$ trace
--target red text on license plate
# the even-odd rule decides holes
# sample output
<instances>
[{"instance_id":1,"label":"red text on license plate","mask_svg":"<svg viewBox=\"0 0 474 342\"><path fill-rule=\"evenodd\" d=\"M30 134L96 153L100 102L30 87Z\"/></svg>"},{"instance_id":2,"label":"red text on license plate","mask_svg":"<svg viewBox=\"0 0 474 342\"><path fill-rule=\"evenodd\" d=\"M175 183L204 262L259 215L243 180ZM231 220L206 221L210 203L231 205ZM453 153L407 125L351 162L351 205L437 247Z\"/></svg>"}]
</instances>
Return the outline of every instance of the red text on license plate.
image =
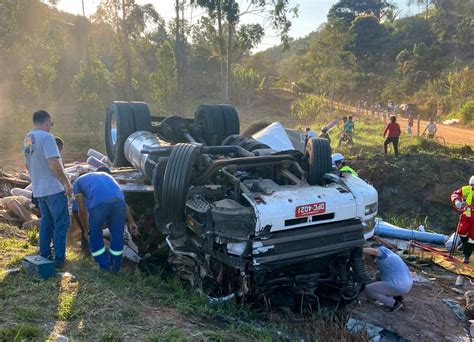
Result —
<instances>
[{"instance_id":1,"label":"red text on license plate","mask_svg":"<svg viewBox=\"0 0 474 342\"><path fill-rule=\"evenodd\" d=\"M298 206L295 211L295 217L301 217L315 215L324 213L326 210L326 203L324 202L320 202L318 203L308 204L306 205Z\"/></svg>"}]
</instances>

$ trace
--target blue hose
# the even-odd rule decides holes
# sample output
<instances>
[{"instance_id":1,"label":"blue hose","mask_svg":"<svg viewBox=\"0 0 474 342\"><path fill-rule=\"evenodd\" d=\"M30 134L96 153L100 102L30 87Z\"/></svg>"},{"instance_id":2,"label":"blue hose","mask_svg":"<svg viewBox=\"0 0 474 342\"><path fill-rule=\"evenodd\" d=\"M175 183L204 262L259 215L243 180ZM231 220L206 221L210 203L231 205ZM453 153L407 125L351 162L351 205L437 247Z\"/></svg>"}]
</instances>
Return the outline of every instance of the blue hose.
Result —
<instances>
[{"instance_id":1,"label":"blue hose","mask_svg":"<svg viewBox=\"0 0 474 342\"><path fill-rule=\"evenodd\" d=\"M448 236L442 234L423 232L406 228L401 228L388 223L382 220L377 219L375 223L375 234L381 237L394 238L405 240L417 240L417 241L435 244L444 245L447 240L448 240Z\"/></svg>"}]
</instances>

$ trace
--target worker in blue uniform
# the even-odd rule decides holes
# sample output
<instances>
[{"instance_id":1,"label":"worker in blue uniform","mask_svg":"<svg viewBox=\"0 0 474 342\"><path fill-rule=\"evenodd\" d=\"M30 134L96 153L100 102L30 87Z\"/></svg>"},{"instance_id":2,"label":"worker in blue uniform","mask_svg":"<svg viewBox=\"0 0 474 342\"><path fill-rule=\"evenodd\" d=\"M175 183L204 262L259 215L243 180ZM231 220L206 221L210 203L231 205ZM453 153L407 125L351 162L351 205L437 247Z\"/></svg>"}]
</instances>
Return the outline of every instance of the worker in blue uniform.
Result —
<instances>
[{"instance_id":1,"label":"worker in blue uniform","mask_svg":"<svg viewBox=\"0 0 474 342\"><path fill-rule=\"evenodd\" d=\"M98 172L84 174L77 178L73 185L73 190L81 223L89 233L89 245L91 253L101 269L107 271L118 272L120 268L123 251L123 242L125 223L127 219L132 234L136 234L137 226L124 199L124 195L119 185L109 173L111 172L106 167L98 169ZM108 227L110 232L110 246L108 250L104 247L103 234L102 230L104 225Z\"/></svg>"}]
</instances>

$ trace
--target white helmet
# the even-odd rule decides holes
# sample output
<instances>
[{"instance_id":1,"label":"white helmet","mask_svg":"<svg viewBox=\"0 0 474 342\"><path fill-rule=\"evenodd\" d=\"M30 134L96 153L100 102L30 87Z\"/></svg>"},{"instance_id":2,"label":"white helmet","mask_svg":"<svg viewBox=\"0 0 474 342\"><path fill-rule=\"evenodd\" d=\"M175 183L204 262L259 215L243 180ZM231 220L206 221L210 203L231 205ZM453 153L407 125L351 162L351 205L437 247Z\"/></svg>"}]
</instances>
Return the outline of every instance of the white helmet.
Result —
<instances>
[{"instance_id":1,"label":"white helmet","mask_svg":"<svg viewBox=\"0 0 474 342\"><path fill-rule=\"evenodd\" d=\"M469 185L474 186L474 175L472 176L471 176L469 181Z\"/></svg>"},{"instance_id":2,"label":"white helmet","mask_svg":"<svg viewBox=\"0 0 474 342\"><path fill-rule=\"evenodd\" d=\"M336 153L332 155L332 163L334 164L338 162L341 162L345 160L344 156L340 153Z\"/></svg>"}]
</instances>

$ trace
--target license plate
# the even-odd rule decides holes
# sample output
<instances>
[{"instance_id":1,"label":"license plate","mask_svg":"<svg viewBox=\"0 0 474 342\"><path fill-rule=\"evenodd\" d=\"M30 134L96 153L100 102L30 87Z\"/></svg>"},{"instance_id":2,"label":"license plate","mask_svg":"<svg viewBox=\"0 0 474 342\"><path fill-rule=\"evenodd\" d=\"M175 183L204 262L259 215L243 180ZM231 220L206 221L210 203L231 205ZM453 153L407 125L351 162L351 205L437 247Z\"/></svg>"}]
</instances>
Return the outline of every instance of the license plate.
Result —
<instances>
[{"instance_id":1,"label":"license plate","mask_svg":"<svg viewBox=\"0 0 474 342\"><path fill-rule=\"evenodd\" d=\"M326 203L324 202L318 202L320 203L316 203L304 205L296 207L295 213L295 217L299 217L310 216L324 213L326 210Z\"/></svg>"}]
</instances>

